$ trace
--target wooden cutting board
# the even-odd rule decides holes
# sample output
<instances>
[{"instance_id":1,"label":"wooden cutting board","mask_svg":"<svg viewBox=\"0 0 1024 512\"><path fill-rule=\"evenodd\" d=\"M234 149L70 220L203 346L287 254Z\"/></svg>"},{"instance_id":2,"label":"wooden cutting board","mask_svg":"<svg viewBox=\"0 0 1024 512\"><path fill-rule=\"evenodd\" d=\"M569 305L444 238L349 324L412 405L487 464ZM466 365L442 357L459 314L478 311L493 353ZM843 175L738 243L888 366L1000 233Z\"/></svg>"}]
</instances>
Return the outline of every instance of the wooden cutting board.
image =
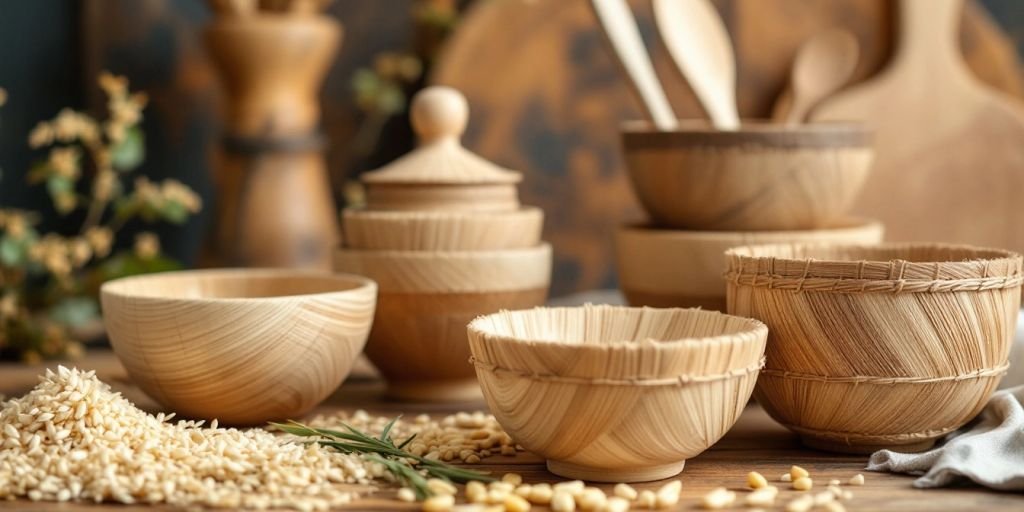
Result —
<instances>
[{"instance_id":1,"label":"wooden cutting board","mask_svg":"<svg viewBox=\"0 0 1024 512\"><path fill-rule=\"evenodd\" d=\"M615 284L611 251L611 233L625 218L641 216L623 169L617 127L622 120L641 117L641 111L618 72L585 0L477 1L460 23L436 68L432 80L461 88L470 100L474 116L464 140L467 146L488 158L526 173L520 196L525 203L539 205L547 212L545 236L554 244L556 263L553 295ZM825 27L843 27L857 35L863 55L854 80L865 80L884 66L892 48L893 9L889 0L715 0L715 4L729 28L737 53L738 103L744 117L766 117L787 79L791 60L801 42ZM983 10L970 0L960 26L960 46L972 71L985 82L1018 96L1022 89L1014 47ZM660 76L677 113L684 117L701 117L701 109L656 38L648 0L631 0Z\"/></svg>"},{"instance_id":2,"label":"wooden cutting board","mask_svg":"<svg viewBox=\"0 0 1024 512\"><path fill-rule=\"evenodd\" d=\"M966 66L956 42L956 31L962 10L962 0L902 0L897 3L899 24L896 53L889 66L874 78L827 101L811 115L817 120L862 119L876 130L877 161L856 207L860 212L883 219L890 239L903 241L920 240L964 243L1024 250L1024 211L1019 206L1024 188L1024 104L981 83Z\"/></svg>"}]
</instances>

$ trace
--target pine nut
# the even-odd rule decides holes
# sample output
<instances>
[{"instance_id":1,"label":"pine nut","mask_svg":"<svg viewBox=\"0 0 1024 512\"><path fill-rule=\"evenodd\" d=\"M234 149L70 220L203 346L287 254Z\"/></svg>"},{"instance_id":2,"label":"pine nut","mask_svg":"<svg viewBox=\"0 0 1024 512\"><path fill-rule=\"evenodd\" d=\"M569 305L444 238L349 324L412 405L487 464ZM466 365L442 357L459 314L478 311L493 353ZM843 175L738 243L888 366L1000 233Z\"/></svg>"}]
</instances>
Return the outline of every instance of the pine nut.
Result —
<instances>
[{"instance_id":1,"label":"pine nut","mask_svg":"<svg viewBox=\"0 0 1024 512\"><path fill-rule=\"evenodd\" d=\"M614 496L609 498L601 512L627 512L630 508L630 500L619 496Z\"/></svg>"},{"instance_id":2,"label":"pine nut","mask_svg":"<svg viewBox=\"0 0 1024 512\"><path fill-rule=\"evenodd\" d=\"M826 504L824 508L828 512L846 512L845 506L838 502L834 501Z\"/></svg>"},{"instance_id":3,"label":"pine nut","mask_svg":"<svg viewBox=\"0 0 1024 512\"><path fill-rule=\"evenodd\" d=\"M735 492L729 490L723 487L719 487L704 495L702 499L702 506L706 509L720 509L729 506L735 501L736 497Z\"/></svg>"},{"instance_id":4,"label":"pine nut","mask_svg":"<svg viewBox=\"0 0 1024 512\"><path fill-rule=\"evenodd\" d=\"M636 502L637 506L641 508L651 509L655 508L657 504L657 500L656 495L653 491L649 490L641 490L638 495Z\"/></svg>"},{"instance_id":5,"label":"pine nut","mask_svg":"<svg viewBox=\"0 0 1024 512\"><path fill-rule=\"evenodd\" d=\"M505 501L508 496L513 495L506 490L500 489L490 489L487 494L487 503L492 504L501 504Z\"/></svg>"},{"instance_id":6,"label":"pine nut","mask_svg":"<svg viewBox=\"0 0 1024 512\"><path fill-rule=\"evenodd\" d=\"M786 505L785 512L807 512L813 507L814 501L811 496L805 495L791 501Z\"/></svg>"},{"instance_id":7,"label":"pine nut","mask_svg":"<svg viewBox=\"0 0 1024 512\"><path fill-rule=\"evenodd\" d=\"M831 479L828 484L828 485L833 486L837 486L841 485L841 481L837 479Z\"/></svg>"},{"instance_id":8,"label":"pine nut","mask_svg":"<svg viewBox=\"0 0 1024 512\"><path fill-rule=\"evenodd\" d=\"M487 491L486 487L482 482L476 481L471 481L466 484L466 488L465 492L467 500L472 503L484 503L487 499Z\"/></svg>"},{"instance_id":9,"label":"pine nut","mask_svg":"<svg viewBox=\"0 0 1024 512\"><path fill-rule=\"evenodd\" d=\"M573 512L576 507L575 501L572 495L568 491L560 490L554 492L550 502L550 507L553 512Z\"/></svg>"},{"instance_id":10,"label":"pine nut","mask_svg":"<svg viewBox=\"0 0 1024 512\"><path fill-rule=\"evenodd\" d=\"M508 473L502 476L502 482L504 482L516 486L522 484L523 480L522 476L518 474L514 473Z\"/></svg>"},{"instance_id":11,"label":"pine nut","mask_svg":"<svg viewBox=\"0 0 1024 512\"><path fill-rule=\"evenodd\" d=\"M552 502L553 491L550 485L546 483L533 485L528 500L535 504L546 505Z\"/></svg>"},{"instance_id":12,"label":"pine nut","mask_svg":"<svg viewBox=\"0 0 1024 512\"><path fill-rule=\"evenodd\" d=\"M768 485L766 478L758 472L754 471L748 473L747 478L747 484L749 488L754 489L759 489L764 487Z\"/></svg>"},{"instance_id":13,"label":"pine nut","mask_svg":"<svg viewBox=\"0 0 1024 512\"><path fill-rule=\"evenodd\" d=\"M826 490L833 494L835 498L839 499L840 498L841 498L843 494L843 490L839 487L835 485L829 485Z\"/></svg>"},{"instance_id":14,"label":"pine nut","mask_svg":"<svg viewBox=\"0 0 1024 512\"><path fill-rule=\"evenodd\" d=\"M427 488L432 494L439 495L450 495L454 496L457 492L457 488L449 482L436 478L427 479Z\"/></svg>"},{"instance_id":15,"label":"pine nut","mask_svg":"<svg viewBox=\"0 0 1024 512\"><path fill-rule=\"evenodd\" d=\"M638 491L628 484L624 483L619 483L614 486L613 493L615 496L623 498L629 501L637 500L636 499L638 495Z\"/></svg>"},{"instance_id":16,"label":"pine nut","mask_svg":"<svg viewBox=\"0 0 1024 512\"><path fill-rule=\"evenodd\" d=\"M862 474L858 473L858 474L850 478L849 483L851 485L858 486L862 486L865 482L865 478Z\"/></svg>"},{"instance_id":17,"label":"pine nut","mask_svg":"<svg viewBox=\"0 0 1024 512\"><path fill-rule=\"evenodd\" d=\"M532 485L528 484L523 484L516 487L513 492L516 495L524 498L528 498L532 491Z\"/></svg>"},{"instance_id":18,"label":"pine nut","mask_svg":"<svg viewBox=\"0 0 1024 512\"><path fill-rule=\"evenodd\" d=\"M777 492L773 492L767 488L758 489L747 495L745 501L748 506L759 507L770 507L774 505Z\"/></svg>"},{"instance_id":19,"label":"pine nut","mask_svg":"<svg viewBox=\"0 0 1024 512\"><path fill-rule=\"evenodd\" d=\"M496 490L501 491L507 493L511 493L515 490L515 485L502 481L497 482L492 482L488 485L490 490Z\"/></svg>"},{"instance_id":20,"label":"pine nut","mask_svg":"<svg viewBox=\"0 0 1024 512\"><path fill-rule=\"evenodd\" d=\"M822 506L833 501L835 501L835 497L833 493L827 491L819 493L814 496L814 502L815 506Z\"/></svg>"},{"instance_id":21,"label":"pine nut","mask_svg":"<svg viewBox=\"0 0 1024 512\"><path fill-rule=\"evenodd\" d=\"M803 468L799 466L793 465L790 470L790 475L792 480L794 481L800 478L805 477L810 477L809 472Z\"/></svg>"},{"instance_id":22,"label":"pine nut","mask_svg":"<svg viewBox=\"0 0 1024 512\"><path fill-rule=\"evenodd\" d=\"M454 506L455 500L453 495L437 495L427 498L422 505L422 510L425 512L447 512Z\"/></svg>"},{"instance_id":23,"label":"pine nut","mask_svg":"<svg viewBox=\"0 0 1024 512\"><path fill-rule=\"evenodd\" d=\"M397 493L397 499L401 501L408 502L412 502L416 501L416 496L414 491L409 488L404 487L399 489Z\"/></svg>"},{"instance_id":24,"label":"pine nut","mask_svg":"<svg viewBox=\"0 0 1024 512\"><path fill-rule=\"evenodd\" d=\"M673 507L678 503L682 486L681 481L676 480L661 487L656 494L656 506L661 509Z\"/></svg>"},{"instance_id":25,"label":"pine nut","mask_svg":"<svg viewBox=\"0 0 1024 512\"><path fill-rule=\"evenodd\" d=\"M576 498L577 504L580 510L587 511L598 511L603 508L606 502L606 496L601 489L594 487L586 487L583 491L581 495Z\"/></svg>"},{"instance_id":26,"label":"pine nut","mask_svg":"<svg viewBox=\"0 0 1024 512\"><path fill-rule=\"evenodd\" d=\"M790 473L786 473L782 475L781 474L780 481L785 482L790 482L792 481L792 477Z\"/></svg>"},{"instance_id":27,"label":"pine nut","mask_svg":"<svg viewBox=\"0 0 1024 512\"><path fill-rule=\"evenodd\" d=\"M585 487L584 481L576 480L571 481L561 482L553 485L553 490L556 492L562 491L566 492L575 498L582 494Z\"/></svg>"},{"instance_id":28,"label":"pine nut","mask_svg":"<svg viewBox=\"0 0 1024 512\"><path fill-rule=\"evenodd\" d=\"M808 477L802 477L797 479L792 482L792 488L796 490L803 491L809 491L813 486L813 481Z\"/></svg>"},{"instance_id":29,"label":"pine nut","mask_svg":"<svg viewBox=\"0 0 1024 512\"><path fill-rule=\"evenodd\" d=\"M504 503L505 512L528 512L531 507L530 503L525 499L520 496L513 494L506 496Z\"/></svg>"}]
</instances>

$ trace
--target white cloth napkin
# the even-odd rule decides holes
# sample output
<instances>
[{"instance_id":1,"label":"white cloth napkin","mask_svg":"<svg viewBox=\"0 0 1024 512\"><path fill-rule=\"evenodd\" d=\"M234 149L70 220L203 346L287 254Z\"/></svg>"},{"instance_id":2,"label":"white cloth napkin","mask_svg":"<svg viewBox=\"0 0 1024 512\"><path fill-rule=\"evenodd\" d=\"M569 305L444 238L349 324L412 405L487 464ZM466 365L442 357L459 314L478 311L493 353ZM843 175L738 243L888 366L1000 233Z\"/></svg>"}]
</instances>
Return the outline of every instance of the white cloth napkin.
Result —
<instances>
[{"instance_id":1,"label":"white cloth napkin","mask_svg":"<svg viewBox=\"0 0 1024 512\"><path fill-rule=\"evenodd\" d=\"M937 447L923 453L907 454L884 449L871 455L867 470L914 474L921 475L912 485L919 488L941 487L968 480L997 490L1016 491L1024 490L1024 404L1024 385L995 393L979 416L963 428L947 436Z\"/></svg>"}]
</instances>

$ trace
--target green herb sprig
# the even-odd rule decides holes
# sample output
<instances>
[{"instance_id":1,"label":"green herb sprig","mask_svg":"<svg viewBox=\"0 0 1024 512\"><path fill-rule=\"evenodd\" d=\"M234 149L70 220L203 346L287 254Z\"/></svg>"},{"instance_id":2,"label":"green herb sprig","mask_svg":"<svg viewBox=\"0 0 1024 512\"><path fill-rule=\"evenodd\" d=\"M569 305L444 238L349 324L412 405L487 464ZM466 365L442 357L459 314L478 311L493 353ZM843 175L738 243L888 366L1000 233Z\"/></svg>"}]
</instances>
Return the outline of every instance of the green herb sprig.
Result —
<instances>
[{"instance_id":1,"label":"green herb sprig","mask_svg":"<svg viewBox=\"0 0 1024 512\"><path fill-rule=\"evenodd\" d=\"M389 434L398 418L394 418L386 425L379 437L373 437L347 424L341 424L345 431L314 428L295 421L290 421L285 424L271 423L271 425L287 433L297 436L319 438L315 443L333 448L343 453L360 454L367 460L379 463L403 485L413 489L418 499L422 500L432 495L427 483L427 477L438 478L449 482L464 483L471 481L491 482L497 480L487 474L477 471L462 469L440 461L429 459L409 453L404 448L415 438L415 434L396 445Z\"/></svg>"}]
</instances>

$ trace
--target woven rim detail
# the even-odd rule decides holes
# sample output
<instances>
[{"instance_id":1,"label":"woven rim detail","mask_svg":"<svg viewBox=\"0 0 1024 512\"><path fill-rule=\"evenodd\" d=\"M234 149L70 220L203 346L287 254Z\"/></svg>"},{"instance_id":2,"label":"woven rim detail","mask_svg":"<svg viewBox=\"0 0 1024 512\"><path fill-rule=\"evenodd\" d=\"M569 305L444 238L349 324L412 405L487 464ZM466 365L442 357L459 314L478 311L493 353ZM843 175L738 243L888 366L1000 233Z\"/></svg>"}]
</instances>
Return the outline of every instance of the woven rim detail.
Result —
<instances>
[{"instance_id":1,"label":"woven rim detail","mask_svg":"<svg viewBox=\"0 0 1024 512\"><path fill-rule=\"evenodd\" d=\"M859 376L835 377L800 373L768 368L761 370L761 375L784 379L813 381L829 383L871 384L876 385L911 384L927 384L945 382L953 382L1001 376L1005 374L1009 367L1009 361L999 366L990 368L984 368L967 373L949 376L933 377L895 377Z\"/></svg>"},{"instance_id":2,"label":"woven rim detail","mask_svg":"<svg viewBox=\"0 0 1024 512\"><path fill-rule=\"evenodd\" d=\"M726 280L735 285L801 292L880 293L936 293L995 290L1020 287L1024 282L1024 275L953 280L908 280L904 279L890 280L811 278L807 277L796 278L757 274L741 274L734 271L723 274Z\"/></svg>"},{"instance_id":3,"label":"woven rim detail","mask_svg":"<svg viewBox=\"0 0 1024 512\"><path fill-rule=\"evenodd\" d=\"M764 367L766 359L762 356L757 363L744 368L740 368L719 374L705 375L680 375L672 377L621 379L571 377L550 374L544 374L500 367L472 356L469 360L476 368L496 374L502 373L539 381L573 384L582 384L612 386L635 386L646 387L669 386L680 386L688 384L712 382L731 379L759 372Z\"/></svg>"}]
</instances>

